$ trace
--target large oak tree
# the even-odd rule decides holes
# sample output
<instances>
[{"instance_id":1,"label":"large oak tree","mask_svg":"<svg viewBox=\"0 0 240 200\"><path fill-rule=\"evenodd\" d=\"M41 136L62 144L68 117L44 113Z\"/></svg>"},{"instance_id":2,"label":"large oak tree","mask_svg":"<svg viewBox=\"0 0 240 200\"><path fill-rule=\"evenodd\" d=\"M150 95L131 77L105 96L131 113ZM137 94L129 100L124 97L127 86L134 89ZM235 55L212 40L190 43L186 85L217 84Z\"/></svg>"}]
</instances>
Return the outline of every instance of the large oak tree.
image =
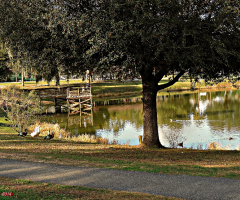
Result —
<instances>
[{"instance_id":1,"label":"large oak tree","mask_svg":"<svg viewBox=\"0 0 240 200\"><path fill-rule=\"evenodd\" d=\"M24 11L23 17L28 16L26 22L33 22L34 26L27 25L28 33L19 28L20 32L28 34L28 38L20 37L21 43L17 43L23 51L30 53L33 48L35 53L40 52L41 62L45 60L49 63L53 62L53 69L61 65L67 70L83 70L90 69L91 71L106 70L116 66L123 71L139 73L142 79L143 89L144 145L151 146L163 147L159 140L157 119L156 96L158 91L174 84L184 73L188 73L195 78L213 79L231 74L238 74L240 59L239 48L240 44L239 15L239 3L236 1L214 0L106 0L48 0L31 1L25 0ZM177 74L167 84L159 84L163 77L169 74ZM47 56L42 56L43 49L47 52ZM36 39L41 39L39 43L35 43ZM26 45L25 40L33 46ZM10 41L11 37L4 36ZM13 22L8 19L9 24ZM13 31L11 27L7 30ZM30 56L31 60L35 56Z\"/></svg>"},{"instance_id":2,"label":"large oak tree","mask_svg":"<svg viewBox=\"0 0 240 200\"><path fill-rule=\"evenodd\" d=\"M98 66L110 66L116 64L127 70L137 71L141 75L143 87L143 102L144 134L143 143L147 146L152 146L163 147L159 140L157 119L156 98L157 92L174 84L184 73L188 73L197 79L201 77L207 80L212 79L231 74L239 74L240 55L239 48L240 44L239 15L239 6L236 2L215 0L211 1L183 0L124 0L117 1L109 0L107 1L97 1L95 10L86 15L92 20L85 20L89 27L89 41L92 46L86 53L90 60L92 56L101 55ZM158 84L164 76L175 72L178 74L166 84Z\"/></svg>"}]
</instances>

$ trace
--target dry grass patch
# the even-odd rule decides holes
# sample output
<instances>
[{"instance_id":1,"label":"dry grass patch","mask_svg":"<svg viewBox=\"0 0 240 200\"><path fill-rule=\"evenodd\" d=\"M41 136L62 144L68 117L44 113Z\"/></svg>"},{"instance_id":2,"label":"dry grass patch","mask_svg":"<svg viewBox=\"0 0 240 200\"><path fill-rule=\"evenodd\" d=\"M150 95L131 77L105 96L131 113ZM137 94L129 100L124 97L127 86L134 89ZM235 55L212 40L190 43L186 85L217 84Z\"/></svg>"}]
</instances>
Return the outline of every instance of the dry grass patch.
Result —
<instances>
[{"instance_id":1,"label":"dry grass patch","mask_svg":"<svg viewBox=\"0 0 240 200\"><path fill-rule=\"evenodd\" d=\"M219 143L213 142L211 142L208 147L208 149L213 150L230 150L231 148L231 146L225 146L225 147Z\"/></svg>"},{"instance_id":2,"label":"dry grass patch","mask_svg":"<svg viewBox=\"0 0 240 200\"><path fill-rule=\"evenodd\" d=\"M60 133L63 137L67 137L69 134L69 133L60 128L59 124L54 124L43 122L42 123L38 121L36 122L32 125L27 128L29 134L35 130L33 129L39 125L40 125L40 134L45 136L46 135L47 135L49 131L52 132L53 130L55 137L59 137Z\"/></svg>"},{"instance_id":3,"label":"dry grass patch","mask_svg":"<svg viewBox=\"0 0 240 200\"><path fill-rule=\"evenodd\" d=\"M109 140L105 138L99 137L94 136L96 135L87 134L83 134L76 136L71 136L71 133L66 131L65 129L61 129L59 124L53 124L45 122L36 122L35 124L28 127L28 132L29 134L34 131L34 128L38 126L40 124L41 127L40 128L41 136L46 136L49 132L53 132L54 134L55 139L57 138L61 138L68 141L80 142L89 143L105 144L109 144ZM113 144L115 144L114 142Z\"/></svg>"}]
</instances>

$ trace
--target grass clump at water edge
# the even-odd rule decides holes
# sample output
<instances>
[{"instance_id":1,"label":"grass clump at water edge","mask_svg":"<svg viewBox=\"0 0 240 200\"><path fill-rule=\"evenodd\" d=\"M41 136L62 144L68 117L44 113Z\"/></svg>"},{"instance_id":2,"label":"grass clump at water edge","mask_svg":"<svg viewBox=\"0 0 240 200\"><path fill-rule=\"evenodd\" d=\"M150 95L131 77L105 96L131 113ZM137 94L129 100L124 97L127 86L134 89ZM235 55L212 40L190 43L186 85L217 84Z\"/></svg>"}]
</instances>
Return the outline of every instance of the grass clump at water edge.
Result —
<instances>
[{"instance_id":1,"label":"grass clump at water edge","mask_svg":"<svg viewBox=\"0 0 240 200\"><path fill-rule=\"evenodd\" d=\"M36 122L35 124L28 127L28 132L30 133L34 131L34 128L40 124L40 129L41 135L46 136L49 132L54 132L54 137L59 138L61 138L68 141L81 142L91 143L102 144L117 144L117 141L110 142L108 139L89 134L84 133L86 134L73 135L73 137L69 131L68 133L65 129L61 129L58 123L54 124L53 124L45 122L39 123L41 122Z\"/></svg>"}]
</instances>

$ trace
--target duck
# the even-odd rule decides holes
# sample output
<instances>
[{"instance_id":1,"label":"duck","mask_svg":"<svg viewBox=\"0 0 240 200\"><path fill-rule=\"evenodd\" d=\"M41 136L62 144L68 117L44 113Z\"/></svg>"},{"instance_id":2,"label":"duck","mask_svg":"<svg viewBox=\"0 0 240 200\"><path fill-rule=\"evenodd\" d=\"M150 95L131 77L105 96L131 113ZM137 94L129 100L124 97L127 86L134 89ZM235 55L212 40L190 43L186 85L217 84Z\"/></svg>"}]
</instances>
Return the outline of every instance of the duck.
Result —
<instances>
[{"instance_id":1,"label":"duck","mask_svg":"<svg viewBox=\"0 0 240 200\"><path fill-rule=\"evenodd\" d=\"M177 147L178 146L183 148L183 142L179 143L177 143Z\"/></svg>"},{"instance_id":2,"label":"duck","mask_svg":"<svg viewBox=\"0 0 240 200\"><path fill-rule=\"evenodd\" d=\"M61 140L63 138L60 132L59 137Z\"/></svg>"},{"instance_id":3,"label":"duck","mask_svg":"<svg viewBox=\"0 0 240 200\"><path fill-rule=\"evenodd\" d=\"M44 137L44 139L49 140L54 138L54 132L52 131L50 135L50 130L48 134L48 135Z\"/></svg>"},{"instance_id":4,"label":"duck","mask_svg":"<svg viewBox=\"0 0 240 200\"><path fill-rule=\"evenodd\" d=\"M34 133L33 131L30 135L33 137L38 137L40 133L40 125L34 128Z\"/></svg>"},{"instance_id":5,"label":"duck","mask_svg":"<svg viewBox=\"0 0 240 200\"><path fill-rule=\"evenodd\" d=\"M24 132L19 132L18 135L19 136L25 137L27 134L27 129L25 129Z\"/></svg>"}]
</instances>

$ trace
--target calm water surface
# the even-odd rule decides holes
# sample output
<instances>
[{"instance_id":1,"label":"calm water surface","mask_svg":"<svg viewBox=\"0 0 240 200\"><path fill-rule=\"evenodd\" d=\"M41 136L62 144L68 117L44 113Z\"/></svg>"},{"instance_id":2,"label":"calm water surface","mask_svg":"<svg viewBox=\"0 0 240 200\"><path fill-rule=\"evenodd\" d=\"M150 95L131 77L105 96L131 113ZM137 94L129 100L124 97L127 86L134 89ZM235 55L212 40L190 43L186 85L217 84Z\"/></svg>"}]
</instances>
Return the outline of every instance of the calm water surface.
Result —
<instances>
[{"instance_id":1,"label":"calm water surface","mask_svg":"<svg viewBox=\"0 0 240 200\"><path fill-rule=\"evenodd\" d=\"M176 143L183 142L185 148L207 148L208 144L212 142L216 142L228 149L236 149L240 144L240 91L226 91L222 92L215 92L186 94L159 96L157 102L159 131L161 144L169 147L176 146ZM128 143L131 145L138 145L138 136L143 134L143 127L142 104L140 98L135 98L131 99L124 99L99 102L95 102L96 106L93 113L93 117L80 117L80 115L68 117L67 114L60 114L48 115L41 119L54 123L59 123L61 127L70 131L73 135L87 133L107 138L111 141L115 140L121 144ZM110 103L121 104L119 105L106 105Z\"/></svg>"}]
</instances>

